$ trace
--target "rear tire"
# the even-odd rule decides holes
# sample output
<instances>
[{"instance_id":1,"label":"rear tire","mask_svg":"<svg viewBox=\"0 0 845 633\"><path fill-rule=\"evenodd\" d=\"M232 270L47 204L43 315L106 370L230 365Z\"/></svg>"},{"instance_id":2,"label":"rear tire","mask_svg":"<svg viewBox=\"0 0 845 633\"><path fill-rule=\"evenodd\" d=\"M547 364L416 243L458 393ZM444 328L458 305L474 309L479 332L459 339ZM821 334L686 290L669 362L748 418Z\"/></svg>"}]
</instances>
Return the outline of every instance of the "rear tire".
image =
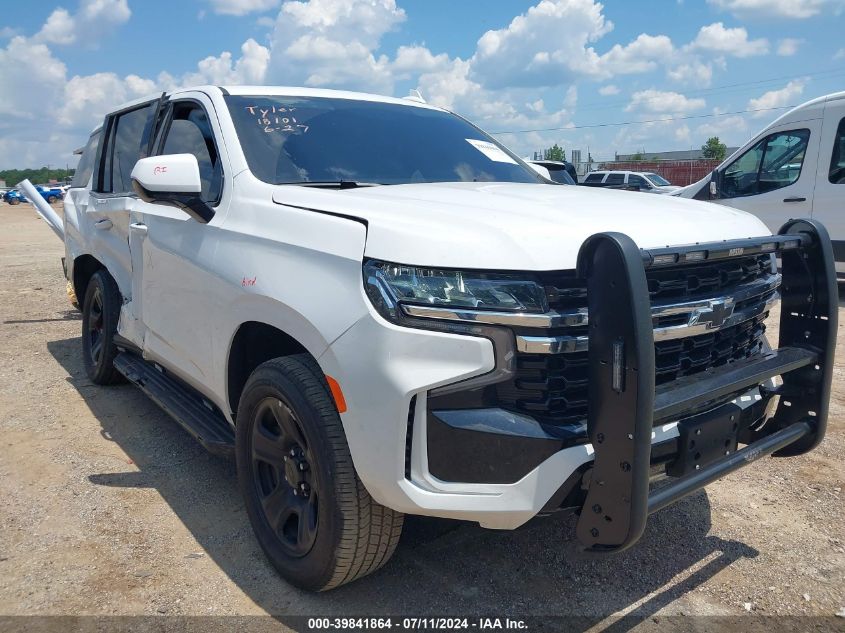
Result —
<instances>
[{"instance_id":1,"label":"rear tire","mask_svg":"<svg viewBox=\"0 0 845 633\"><path fill-rule=\"evenodd\" d=\"M12 205L16 205L20 204L20 200L16 198L12 198L9 200L9 204Z\"/></svg>"},{"instance_id":2,"label":"rear tire","mask_svg":"<svg viewBox=\"0 0 845 633\"><path fill-rule=\"evenodd\" d=\"M52 196L48 196L47 201L50 204L56 203L57 197L55 196L50 195Z\"/></svg>"},{"instance_id":3,"label":"rear tire","mask_svg":"<svg viewBox=\"0 0 845 633\"><path fill-rule=\"evenodd\" d=\"M236 453L239 483L249 517L261 547L279 573L292 584L311 591L328 590L371 573L386 563L395 551L402 529L403 515L377 503L371 498L355 472L342 424L322 372L310 356L302 354L269 360L257 368L247 382L237 408Z\"/></svg>"},{"instance_id":4,"label":"rear tire","mask_svg":"<svg viewBox=\"0 0 845 633\"><path fill-rule=\"evenodd\" d=\"M122 376L114 367L113 362L118 350L114 343L114 337L117 331L121 302L121 295L115 281L105 269L101 269L92 276L87 286L83 303L82 333L83 349L83 359L87 375L95 384L106 385L122 382Z\"/></svg>"}]
</instances>

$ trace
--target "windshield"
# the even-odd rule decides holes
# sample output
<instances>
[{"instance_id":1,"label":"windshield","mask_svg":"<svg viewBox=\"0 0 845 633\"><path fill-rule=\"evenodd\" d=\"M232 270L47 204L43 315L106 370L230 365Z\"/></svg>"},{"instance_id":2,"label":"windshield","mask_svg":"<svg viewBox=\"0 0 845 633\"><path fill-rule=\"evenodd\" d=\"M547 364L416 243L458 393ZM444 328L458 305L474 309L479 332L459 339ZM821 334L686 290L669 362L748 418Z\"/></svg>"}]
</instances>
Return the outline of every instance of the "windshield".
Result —
<instances>
[{"instance_id":1,"label":"windshield","mask_svg":"<svg viewBox=\"0 0 845 633\"><path fill-rule=\"evenodd\" d=\"M645 176L656 186L670 186L671 183L659 175L654 173L649 173Z\"/></svg>"},{"instance_id":2,"label":"windshield","mask_svg":"<svg viewBox=\"0 0 845 633\"><path fill-rule=\"evenodd\" d=\"M272 184L328 183L344 181L365 184L396 184L438 182L481 181L540 183L539 177L493 139L459 117L442 111L410 105L315 97L256 96L226 96L226 101L250 169L257 178Z\"/></svg>"}]
</instances>

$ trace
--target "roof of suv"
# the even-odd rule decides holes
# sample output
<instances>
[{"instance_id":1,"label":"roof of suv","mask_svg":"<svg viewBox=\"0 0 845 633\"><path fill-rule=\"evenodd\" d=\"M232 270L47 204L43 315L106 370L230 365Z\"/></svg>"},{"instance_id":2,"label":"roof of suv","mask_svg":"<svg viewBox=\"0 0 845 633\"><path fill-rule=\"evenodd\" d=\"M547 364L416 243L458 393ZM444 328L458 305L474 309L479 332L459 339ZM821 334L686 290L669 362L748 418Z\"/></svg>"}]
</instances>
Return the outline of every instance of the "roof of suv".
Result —
<instances>
[{"instance_id":1,"label":"roof of suv","mask_svg":"<svg viewBox=\"0 0 845 633\"><path fill-rule=\"evenodd\" d=\"M338 90L300 87L236 85L226 86L202 85L182 88L164 93L169 98L177 97L181 94L192 92L203 92L209 94L217 94L243 96L272 96L317 97L387 103L445 111L444 109L412 98L399 98L367 93ZM110 112L117 112L159 98L162 93L155 93L124 103Z\"/></svg>"}]
</instances>

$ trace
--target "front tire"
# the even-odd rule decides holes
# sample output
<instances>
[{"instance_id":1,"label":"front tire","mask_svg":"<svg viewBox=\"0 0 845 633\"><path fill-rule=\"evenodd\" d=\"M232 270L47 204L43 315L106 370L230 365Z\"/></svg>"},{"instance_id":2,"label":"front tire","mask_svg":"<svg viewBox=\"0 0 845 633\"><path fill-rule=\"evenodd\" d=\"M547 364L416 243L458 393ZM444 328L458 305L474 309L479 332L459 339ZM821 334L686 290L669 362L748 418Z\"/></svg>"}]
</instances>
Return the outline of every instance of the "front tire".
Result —
<instances>
[{"instance_id":1,"label":"front tire","mask_svg":"<svg viewBox=\"0 0 845 633\"><path fill-rule=\"evenodd\" d=\"M122 382L122 377L114 367L113 362L118 350L114 343L114 337L117 331L121 302L121 295L115 281L106 270L101 269L92 276L87 286L83 303L82 333L83 345L83 359L87 375L94 384L105 385Z\"/></svg>"},{"instance_id":2,"label":"front tire","mask_svg":"<svg viewBox=\"0 0 845 633\"><path fill-rule=\"evenodd\" d=\"M50 204L52 204L56 202L58 197L50 195L52 196L48 196L47 201Z\"/></svg>"},{"instance_id":3,"label":"front tire","mask_svg":"<svg viewBox=\"0 0 845 633\"><path fill-rule=\"evenodd\" d=\"M20 204L20 200L16 198L12 198L9 200L9 204L14 206Z\"/></svg>"},{"instance_id":4,"label":"front tire","mask_svg":"<svg viewBox=\"0 0 845 633\"><path fill-rule=\"evenodd\" d=\"M247 382L237 408L236 453L239 483L250 520L261 547L279 573L292 584L311 591L327 590L369 574L384 565L394 552L401 533L403 515L377 503L371 498L356 474L340 419L322 373L311 356L303 354L271 360L258 367Z\"/></svg>"}]
</instances>

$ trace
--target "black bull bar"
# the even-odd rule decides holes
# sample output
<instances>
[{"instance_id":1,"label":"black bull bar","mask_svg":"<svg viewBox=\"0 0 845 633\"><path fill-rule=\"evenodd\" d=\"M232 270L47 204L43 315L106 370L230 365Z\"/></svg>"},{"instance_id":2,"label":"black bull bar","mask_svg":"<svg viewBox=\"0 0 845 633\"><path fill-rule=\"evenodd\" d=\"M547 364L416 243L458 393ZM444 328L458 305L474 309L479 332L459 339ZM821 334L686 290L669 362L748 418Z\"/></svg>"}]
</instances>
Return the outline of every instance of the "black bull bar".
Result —
<instances>
[{"instance_id":1,"label":"black bull bar","mask_svg":"<svg viewBox=\"0 0 845 633\"><path fill-rule=\"evenodd\" d=\"M642 536L648 515L765 455L790 456L806 453L818 445L826 431L837 328L838 292L832 247L826 228L817 221L806 219L787 222L776 236L691 245L677 248L641 250L628 236L618 233L595 234L584 243L578 255L578 277L586 279L589 317L588 433L596 454L577 528L577 536L589 551L614 552L626 549ZM669 387L655 389L654 340L646 269L772 252L782 260L782 275L779 344L776 350L674 381ZM780 395L775 415L760 428L743 430L738 439L747 446L687 473L650 493L651 445L653 427L717 405L736 394L759 385L778 375L783 384L767 393Z\"/></svg>"}]
</instances>

